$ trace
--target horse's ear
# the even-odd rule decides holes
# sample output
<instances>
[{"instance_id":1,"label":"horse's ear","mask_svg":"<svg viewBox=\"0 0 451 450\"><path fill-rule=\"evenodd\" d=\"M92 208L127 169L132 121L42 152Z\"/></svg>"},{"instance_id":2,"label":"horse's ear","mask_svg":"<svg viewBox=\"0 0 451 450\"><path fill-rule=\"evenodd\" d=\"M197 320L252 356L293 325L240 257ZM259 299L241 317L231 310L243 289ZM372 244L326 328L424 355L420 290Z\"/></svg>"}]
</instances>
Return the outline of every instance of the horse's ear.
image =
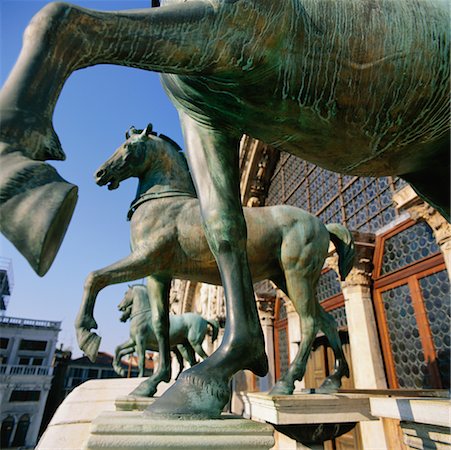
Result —
<instances>
[{"instance_id":1,"label":"horse's ear","mask_svg":"<svg viewBox=\"0 0 451 450\"><path fill-rule=\"evenodd\" d=\"M147 135L151 135L153 130L153 126L150 122L145 129L145 134Z\"/></svg>"},{"instance_id":2,"label":"horse's ear","mask_svg":"<svg viewBox=\"0 0 451 450\"><path fill-rule=\"evenodd\" d=\"M132 134L136 134L137 131L135 127L133 126L131 126L126 132L125 137L126 135L126 139L129 139Z\"/></svg>"}]
</instances>

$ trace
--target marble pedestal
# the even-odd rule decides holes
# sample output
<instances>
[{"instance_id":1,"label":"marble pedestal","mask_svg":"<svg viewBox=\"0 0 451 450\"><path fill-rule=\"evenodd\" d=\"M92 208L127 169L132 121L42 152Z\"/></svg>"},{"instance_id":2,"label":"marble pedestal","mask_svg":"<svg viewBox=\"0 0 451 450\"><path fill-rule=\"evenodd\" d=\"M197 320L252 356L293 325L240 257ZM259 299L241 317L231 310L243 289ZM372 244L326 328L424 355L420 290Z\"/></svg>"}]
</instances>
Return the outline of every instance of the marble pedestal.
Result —
<instances>
[{"instance_id":1,"label":"marble pedestal","mask_svg":"<svg viewBox=\"0 0 451 450\"><path fill-rule=\"evenodd\" d=\"M267 424L258 423L238 416L224 415L221 419L211 420L185 420L154 418L144 415L139 411L117 411L101 413L92 423L90 435L82 448L86 450L98 450L102 449L119 450L140 450L144 449L159 450L242 450L269 450L274 444L273 427Z\"/></svg>"},{"instance_id":2,"label":"marble pedestal","mask_svg":"<svg viewBox=\"0 0 451 450\"><path fill-rule=\"evenodd\" d=\"M97 449L126 450L144 449L153 450L269 450L274 444L273 429L272 425L264 424L228 414L217 420L185 420L153 418L142 413L155 399L126 395L139 385L144 379L133 378L131 379L91 380L79 386L61 404L37 446L37 450L93 450ZM159 387L157 394L161 396L170 385L162 383Z\"/></svg>"}]
</instances>

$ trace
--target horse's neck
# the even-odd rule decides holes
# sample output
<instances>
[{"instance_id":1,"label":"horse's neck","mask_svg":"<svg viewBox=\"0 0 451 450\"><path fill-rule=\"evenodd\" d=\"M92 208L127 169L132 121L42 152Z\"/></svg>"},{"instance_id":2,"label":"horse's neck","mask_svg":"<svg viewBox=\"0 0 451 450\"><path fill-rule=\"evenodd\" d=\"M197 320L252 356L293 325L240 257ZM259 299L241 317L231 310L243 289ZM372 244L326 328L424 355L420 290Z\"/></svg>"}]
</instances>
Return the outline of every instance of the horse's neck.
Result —
<instances>
[{"instance_id":1,"label":"horse's neck","mask_svg":"<svg viewBox=\"0 0 451 450\"><path fill-rule=\"evenodd\" d=\"M145 310L149 310L150 309L150 305L149 300L146 289L143 287L139 287L134 289L135 290L133 300L132 311L131 315L133 316Z\"/></svg>"},{"instance_id":2,"label":"horse's neck","mask_svg":"<svg viewBox=\"0 0 451 450\"><path fill-rule=\"evenodd\" d=\"M172 154L168 151L160 150L157 153L154 149L151 153L152 161L146 161L145 165L150 168L139 177L139 183L137 193L137 198L146 193L151 194L156 194L171 191L178 191L192 194L194 197L196 195L190 173L183 161L183 156Z\"/></svg>"}]
</instances>

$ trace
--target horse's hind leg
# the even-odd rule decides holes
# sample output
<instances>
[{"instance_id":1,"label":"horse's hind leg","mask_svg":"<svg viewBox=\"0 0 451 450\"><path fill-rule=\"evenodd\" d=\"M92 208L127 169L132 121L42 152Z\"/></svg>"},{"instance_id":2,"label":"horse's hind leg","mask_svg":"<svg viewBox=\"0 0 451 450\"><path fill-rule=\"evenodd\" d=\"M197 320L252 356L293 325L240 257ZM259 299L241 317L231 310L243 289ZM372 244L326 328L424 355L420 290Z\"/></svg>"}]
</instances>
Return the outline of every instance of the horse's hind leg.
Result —
<instances>
[{"instance_id":1,"label":"horse's hind leg","mask_svg":"<svg viewBox=\"0 0 451 450\"><path fill-rule=\"evenodd\" d=\"M171 363L169 333L169 301L170 279L155 277L157 276L150 276L146 278L152 315L152 328L158 341L159 363L157 370L153 375L138 386L132 393L133 395L146 396L153 396L157 389L158 384L163 381L168 383L171 378Z\"/></svg>"},{"instance_id":2,"label":"horse's hind leg","mask_svg":"<svg viewBox=\"0 0 451 450\"><path fill-rule=\"evenodd\" d=\"M188 333L188 340L191 345L195 351L202 359L206 359L208 356L205 352L202 346L203 341L207 332L207 322L203 318L191 326L191 327Z\"/></svg>"},{"instance_id":3,"label":"horse's hind leg","mask_svg":"<svg viewBox=\"0 0 451 450\"><path fill-rule=\"evenodd\" d=\"M176 381L182 372L184 367L183 357L177 347L174 347L171 349L174 354L176 357L178 363L179 369L179 370L175 378Z\"/></svg>"},{"instance_id":4,"label":"horse's hind leg","mask_svg":"<svg viewBox=\"0 0 451 450\"><path fill-rule=\"evenodd\" d=\"M316 392L321 393L327 393L336 392L341 386L341 380L344 376L349 377L350 375L349 368L344 354L335 319L320 306L319 305L320 319L320 327L325 334L334 353L335 359L334 370L324 381L318 389L316 389Z\"/></svg>"},{"instance_id":5,"label":"horse's hind leg","mask_svg":"<svg viewBox=\"0 0 451 450\"><path fill-rule=\"evenodd\" d=\"M177 347L184 358L189 363L190 367L192 367L198 363L196 359L196 355L194 350L189 342L185 342L184 344L179 344Z\"/></svg>"},{"instance_id":6,"label":"horse's hind leg","mask_svg":"<svg viewBox=\"0 0 451 450\"><path fill-rule=\"evenodd\" d=\"M315 283L311 279L304 277L299 277L299 270L285 271L287 288L290 297L300 318L301 328L301 341L296 356L290 365L286 373L282 375L270 392L270 395L288 395L293 393L295 381L303 378L313 342L316 336L319 326L317 316L317 309L318 305L315 299Z\"/></svg>"}]
</instances>

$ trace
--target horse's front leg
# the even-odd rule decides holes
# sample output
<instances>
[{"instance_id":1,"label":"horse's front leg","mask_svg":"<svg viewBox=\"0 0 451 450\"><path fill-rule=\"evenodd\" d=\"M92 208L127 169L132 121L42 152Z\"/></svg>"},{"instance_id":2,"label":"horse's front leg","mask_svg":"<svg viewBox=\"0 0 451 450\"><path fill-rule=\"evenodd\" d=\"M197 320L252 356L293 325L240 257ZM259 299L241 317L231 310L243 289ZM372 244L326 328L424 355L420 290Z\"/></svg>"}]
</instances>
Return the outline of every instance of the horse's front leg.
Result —
<instances>
[{"instance_id":1,"label":"horse's front leg","mask_svg":"<svg viewBox=\"0 0 451 450\"><path fill-rule=\"evenodd\" d=\"M129 340L122 344L116 347L115 352L115 356L112 365L115 372L122 377L126 376L125 375L125 370L121 367L120 362L123 357L130 354L134 352L135 348L135 343L131 338Z\"/></svg>"},{"instance_id":2,"label":"horse's front leg","mask_svg":"<svg viewBox=\"0 0 451 450\"><path fill-rule=\"evenodd\" d=\"M238 147L240 136L231 137L216 129L200 125L188 117L182 115L189 162L201 206L201 211L206 235L211 250L218 264L226 296L227 319L224 337L220 348L208 358L194 367L182 373L175 385L171 388L148 409L153 412L196 415L210 417L218 417L229 398L229 381L233 374L242 369L249 369L261 376L267 372L267 361L264 349L263 336L258 317L246 252L246 226L240 202L239 187Z\"/></svg>"},{"instance_id":3,"label":"horse's front leg","mask_svg":"<svg viewBox=\"0 0 451 450\"><path fill-rule=\"evenodd\" d=\"M25 31L22 51L0 94L1 130L1 141L9 144L33 159L40 160L55 159L64 160L64 154L52 125L52 117L56 102L66 80L75 70L99 64L114 64L161 72L196 74L220 69L231 61L223 50L223 37L228 31L228 23L217 20L218 9L208 0L199 0L159 8L110 12L95 11L60 2L47 4L32 20Z\"/></svg>"},{"instance_id":4,"label":"horse's front leg","mask_svg":"<svg viewBox=\"0 0 451 450\"><path fill-rule=\"evenodd\" d=\"M169 334L169 301L170 279L153 276L148 276L147 282L152 319L152 327L158 342L159 362L156 372L148 379L139 385L132 393L132 395L147 396L152 396L156 393L158 385L161 381L169 382L171 378L171 364Z\"/></svg>"},{"instance_id":5,"label":"horse's front leg","mask_svg":"<svg viewBox=\"0 0 451 450\"><path fill-rule=\"evenodd\" d=\"M99 64L112 64L168 73L190 75L218 73L225 70L230 71L234 61L248 61L242 52L255 40L247 39L244 32L254 28L248 25L238 33L232 33L233 17L240 17L234 10L240 2L212 2L208 0L195 0L152 9L111 12L94 11L61 2L48 4L33 19L25 31L23 47L17 62L0 93L0 164L4 169L0 178L0 188L8 202L2 202L0 230L20 251L39 275L45 274L53 262L73 213L77 199L77 188L60 177L54 168L45 163L37 164L33 160L63 160L65 156L58 137L53 128L52 117L57 100L66 80L75 70ZM40 218L33 233L23 226L23 211L37 210ZM230 48L238 50L235 58L224 44L225 36L233 37L234 41Z\"/></svg>"},{"instance_id":6,"label":"horse's front leg","mask_svg":"<svg viewBox=\"0 0 451 450\"><path fill-rule=\"evenodd\" d=\"M145 252L136 252L113 264L102 269L91 272L88 276L85 282L84 291L80 309L75 322L78 343L81 350L94 362L96 358L100 344L101 338L97 334L89 331L98 327L93 315L96 297L103 288L110 285L134 280L146 277L148 268L146 267L147 260Z\"/></svg>"}]
</instances>

